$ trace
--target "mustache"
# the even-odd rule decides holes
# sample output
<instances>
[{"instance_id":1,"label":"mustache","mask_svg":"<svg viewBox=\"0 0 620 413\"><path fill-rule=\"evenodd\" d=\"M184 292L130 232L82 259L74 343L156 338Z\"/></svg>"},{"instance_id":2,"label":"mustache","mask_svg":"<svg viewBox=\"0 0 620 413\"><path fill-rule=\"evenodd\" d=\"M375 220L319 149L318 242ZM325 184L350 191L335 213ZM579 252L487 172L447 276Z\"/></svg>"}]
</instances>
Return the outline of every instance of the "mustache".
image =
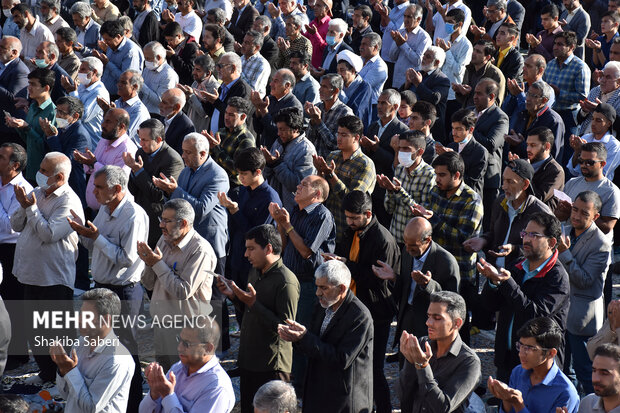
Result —
<instances>
[{"instance_id":1,"label":"mustache","mask_svg":"<svg viewBox=\"0 0 620 413\"><path fill-rule=\"evenodd\" d=\"M523 246L533 247L532 246L532 244L528 242L526 243L524 243Z\"/></svg>"}]
</instances>

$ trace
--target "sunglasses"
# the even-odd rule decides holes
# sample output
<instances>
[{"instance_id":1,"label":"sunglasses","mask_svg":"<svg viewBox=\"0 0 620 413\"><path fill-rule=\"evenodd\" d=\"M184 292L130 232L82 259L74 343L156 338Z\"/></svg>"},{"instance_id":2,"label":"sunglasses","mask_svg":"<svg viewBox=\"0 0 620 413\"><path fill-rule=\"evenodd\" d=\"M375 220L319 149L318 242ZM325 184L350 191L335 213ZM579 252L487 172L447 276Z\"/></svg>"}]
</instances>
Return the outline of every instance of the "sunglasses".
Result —
<instances>
[{"instance_id":1,"label":"sunglasses","mask_svg":"<svg viewBox=\"0 0 620 413\"><path fill-rule=\"evenodd\" d=\"M578 163L582 165L584 164L588 166L593 166L598 162L603 162L600 160L593 160L589 159L585 160L581 158L578 158Z\"/></svg>"}]
</instances>

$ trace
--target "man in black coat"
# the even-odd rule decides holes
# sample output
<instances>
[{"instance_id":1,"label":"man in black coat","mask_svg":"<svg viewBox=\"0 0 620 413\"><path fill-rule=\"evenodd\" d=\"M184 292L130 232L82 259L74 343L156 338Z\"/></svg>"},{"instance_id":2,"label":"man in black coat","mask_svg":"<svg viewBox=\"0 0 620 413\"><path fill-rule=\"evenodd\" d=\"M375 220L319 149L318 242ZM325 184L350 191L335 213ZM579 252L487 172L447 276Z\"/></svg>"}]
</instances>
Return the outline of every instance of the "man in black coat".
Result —
<instances>
[{"instance_id":1,"label":"man in black coat","mask_svg":"<svg viewBox=\"0 0 620 413\"><path fill-rule=\"evenodd\" d=\"M182 143L185 136L190 133L195 132L195 128L192 122L189 118L182 110L186 102L186 96L184 92L176 87L163 93L159 106L160 114L164 119L165 133L165 142L180 155L182 154Z\"/></svg>"},{"instance_id":2,"label":"man in black coat","mask_svg":"<svg viewBox=\"0 0 620 413\"><path fill-rule=\"evenodd\" d=\"M296 350L304 353L309 358L305 379L303 413L371 412L373 407L373 395L372 352L374 332L370 310L348 289L351 282L351 273L345 264L336 260L331 260L318 267L315 273L316 292L321 307L316 307L311 325L308 328L292 320L286 320L286 325L278 325L278 333L282 339L293 342Z\"/></svg>"},{"instance_id":3,"label":"man in black coat","mask_svg":"<svg viewBox=\"0 0 620 413\"><path fill-rule=\"evenodd\" d=\"M137 40L138 44L143 47L151 41L160 41L160 28L157 14L151 7L148 0L132 0L133 8L130 9L129 16L132 20L134 25L133 35Z\"/></svg>"},{"instance_id":4,"label":"man in black coat","mask_svg":"<svg viewBox=\"0 0 620 413\"><path fill-rule=\"evenodd\" d=\"M348 226L341 242L337 244L335 254L324 254L326 259L335 259L345 262L351 272L353 279L351 287L355 294L370 311L373 319L374 336L373 353L373 392L377 413L391 413L392 409L389 387L384 374L385 352L389 336L390 325L395 313L396 305L392 295L392 289L389 281L380 279L374 275L372 267L380 261L391 267L399 267L400 252L394 236L373 216L371 196L364 192L356 190L350 192L344 197L342 205L344 210Z\"/></svg>"},{"instance_id":5,"label":"man in black coat","mask_svg":"<svg viewBox=\"0 0 620 413\"><path fill-rule=\"evenodd\" d=\"M252 26L252 30L255 30L264 35L262 48L259 53L270 63L272 76L276 71L276 67L279 57L279 50L275 41L271 38L270 34L272 25L268 16L261 15L255 19Z\"/></svg>"},{"instance_id":6,"label":"man in black coat","mask_svg":"<svg viewBox=\"0 0 620 413\"><path fill-rule=\"evenodd\" d=\"M195 59L197 55L198 46L195 39L186 37L181 27L177 22L169 22L163 31L163 36L166 42L166 55L168 63L172 66L179 76L179 83L185 85L191 85L193 81L192 74Z\"/></svg>"},{"instance_id":7,"label":"man in black coat","mask_svg":"<svg viewBox=\"0 0 620 413\"><path fill-rule=\"evenodd\" d=\"M387 89L380 94L377 105L377 112L379 119L368 127L367 136L362 137L360 143L365 153L373 160L377 174L388 176L391 181L394 177L394 165L395 152L391 145L391 140L394 135L407 132L410 129L396 117L401 100L400 94L395 89ZM380 223L384 226L389 227L392 217L385 209L384 203L385 193L385 189L379 185L376 185L372 194L373 212Z\"/></svg>"},{"instance_id":8,"label":"man in black coat","mask_svg":"<svg viewBox=\"0 0 620 413\"><path fill-rule=\"evenodd\" d=\"M133 158L128 152L123 157L124 163L132 170L129 177L128 188L135 198L135 202L143 208L149 217L149 236L148 243L150 247L154 248L162 234L159 222L165 200L165 193L153 185L152 177L159 177L162 172L166 177L173 176L176 180L184 166L181 156L163 140L164 126L158 119L148 119L139 125L138 134L140 138L140 147ZM150 156L156 152L155 156Z\"/></svg>"},{"instance_id":9,"label":"man in black coat","mask_svg":"<svg viewBox=\"0 0 620 413\"><path fill-rule=\"evenodd\" d=\"M259 15L259 13L249 0L234 0L234 10L228 26L228 30L233 36L237 43L242 43L245 35L252 26L254 21Z\"/></svg>"},{"instance_id":10,"label":"man in black coat","mask_svg":"<svg viewBox=\"0 0 620 413\"><path fill-rule=\"evenodd\" d=\"M514 345L518 338L516 333L528 320L538 317L549 317L555 320L562 330L566 329L569 304L570 283L567 272L558 259L557 243L562 231L560 222L555 216L542 212L532 215L524 231L523 244L524 258L510 265L508 270L502 268L498 270L481 258L477 268L488 280L483 289L480 302L491 312L499 311L495 344L495 364L498 370L497 377L500 381L507 382L514 367L520 363L518 353ZM561 369L563 363L564 349L562 345L558 352L557 361Z\"/></svg>"},{"instance_id":11,"label":"man in black coat","mask_svg":"<svg viewBox=\"0 0 620 413\"><path fill-rule=\"evenodd\" d=\"M523 80L523 74L524 60L518 48L513 46L519 37L519 31L515 23L504 22L499 28L497 32L496 41L497 52L495 56L496 63L506 79L515 79L520 85ZM508 48L507 52L503 51ZM502 59L500 55L504 55ZM505 89L505 93L509 92Z\"/></svg>"}]
</instances>

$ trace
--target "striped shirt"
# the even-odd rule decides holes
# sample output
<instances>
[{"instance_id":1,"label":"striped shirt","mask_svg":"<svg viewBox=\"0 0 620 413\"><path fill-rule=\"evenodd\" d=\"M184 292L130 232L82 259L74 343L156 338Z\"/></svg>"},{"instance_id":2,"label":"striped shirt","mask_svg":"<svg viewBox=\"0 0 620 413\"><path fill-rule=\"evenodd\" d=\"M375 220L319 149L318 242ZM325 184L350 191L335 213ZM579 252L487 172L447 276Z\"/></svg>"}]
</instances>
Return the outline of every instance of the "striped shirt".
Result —
<instances>
[{"instance_id":1,"label":"striped shirt","mask_svg":"<svg viewBox=\"0 0 620 413\"><path fill-rule=\"evenodd\" d=\"M317 125L310 124L306 134L309 140L314 144L316 151L319 156L327 157L333 151L337 149L337 142L336 138L338 126L337 121L341 118L348 115L354 115L353 111L338 99L331 108L326 112L324 108L324 103L320 102L316 105L321 111L321 123Z\"/></svg>"},{"instance_id":2,"label":"striped shirt","mask_svg":"<svg viewBox=\"0 0 620 413\"><path fill-rule=\"evenodd\" d=\"M221 141L219 145L211 147L210 151L213 158L220 166L225 169L228 174L232 188L241 184L237 175L237 171L234 167L234 155L244 149L256 146L254 137L247 129L245 123L230 131L226 128L222 128L218 131Z\"/></svg>"},{"instance_id":3,"label":"striped shirt","mask_svg":"<svg viewBox=\"0 0 620 413\"><path fill-rule=\"evenodd\" d=\"M244 54L241 58L242 64L242 72L241 76L252 88L254 90L259 92L261 98L264 98L268 81L271 74L271 67L269 63L261 54L257 52L249 58L246 58Z\"/></svg>"},{"instance_id":4,"label":"striped shirt","mask_svg":"<svg viewBox=\"0 0 620 413\"><path fill-rule=\"evenodd\" d=\"M296 232L303 239L304 243L312 252L311 256L307 259L303 259L291 241L287 242L283 252L282 259L284 264L288 268L297 276L300 281L314 281L314 270L324 262L321 253L327 252L333 253L335 249L336 230L333 216L327 208L321 203L314 203L301 210L296 204L291 213L290 222Z\"/></svg>"},{"instance_id":5,"label":"striped shirt","mask_svg":"<svg viewBox=\"0 0 620 413\"><path fill-rule=\"evenodd\" d=\"M326 161L328 165L334 160L335 166L334 174L335 176L335 182L330 184L330 192L325 204L334 216L337 233L337 241L341 239L347 227L344 211L342 209L342 202L345 195L351 191L358 190L365 192L372 193L376 182L376 174L374 162L358 148L349 159L344 159L341 150L331 152L327 157Z\"/></svg>"},{"instance_id":6,"label":"striped shirt","mask_svg":"<svg viewBox=\"0 0 620 413\"><path fill-rule=\"evenodd\" d=\"M553 109L557 111L578 109L580 100L586 99L588 91L590 87L590 80L591 74L590 70L584 62L574 55L570 55L563 64L559 64L557 58L550 61L547 66L542 79L551 85L555 85L559 90Z\"/></svg>"},{"instance_id":7,"label":"striped shirt","mask_svg":"<svg viewBox=\"0 0 620 413\"><path fill-rule=\"evenodd\" d=\"M433 167L421 160L419 165L409 173L404 166L398 165L395 169L394 177L401 182L401 190L394 192L386 191L384 204L387 212L393 215L390 228L391 232L399 243L404 243L403 236L404 230L409 220L414 217L410 209L417 203L426 207L431 189L435 184L435 172Z\"/></svg>"},{"instance_id":8,"label":"striped shirt","mask_svg":"<svg viewBox=\"0 0 620 413\"><path fill-rule=\"evenodd\" d=\"M483 205L480 196L462 181L461 185L453 195L447 198L445 191L440 191L436 185L431 190L428 210L434 211L430 221L433 227L433 240L453 254L459 265L461 278L467 278L472 279L475 275L475 268L477 253L467 253L462 245L465 240L480 235L483 213Z\"/></svg>"}]
</instances>

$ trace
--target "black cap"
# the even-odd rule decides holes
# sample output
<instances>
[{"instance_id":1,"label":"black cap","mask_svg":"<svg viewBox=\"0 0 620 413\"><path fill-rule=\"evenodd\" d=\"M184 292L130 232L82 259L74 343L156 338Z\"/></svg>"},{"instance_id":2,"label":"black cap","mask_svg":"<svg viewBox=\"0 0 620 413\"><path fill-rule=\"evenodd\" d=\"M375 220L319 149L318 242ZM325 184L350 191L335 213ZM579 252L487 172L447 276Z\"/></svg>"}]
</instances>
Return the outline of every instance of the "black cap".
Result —
<instances>
[{"instance_id":1,"label":"black cap","mask_svg":"<svg viewBox=\"0 0 620 413\"><path fill-rule=\"evenodd\" d=\"M532 182L533 176L535 172L532 166L528 161L521 159L516 159L509 162L507 166L515 173L522 178L529 180L529 185L527 191L533 195L534 195L533 183Z\"/></svg>"},{"instance_id":2,"label":"black cap","mask_svg":"<svg viewBox=\"0 0 620 413\"><path fill-rule=\"evenodd\" d=\"M615 108L611 105L606 103L601 103L594 109L594 113L595 112L601 113L604 116L613 124L615 121L617 115L616 112Z\"/></svg>"}]
</instances>

